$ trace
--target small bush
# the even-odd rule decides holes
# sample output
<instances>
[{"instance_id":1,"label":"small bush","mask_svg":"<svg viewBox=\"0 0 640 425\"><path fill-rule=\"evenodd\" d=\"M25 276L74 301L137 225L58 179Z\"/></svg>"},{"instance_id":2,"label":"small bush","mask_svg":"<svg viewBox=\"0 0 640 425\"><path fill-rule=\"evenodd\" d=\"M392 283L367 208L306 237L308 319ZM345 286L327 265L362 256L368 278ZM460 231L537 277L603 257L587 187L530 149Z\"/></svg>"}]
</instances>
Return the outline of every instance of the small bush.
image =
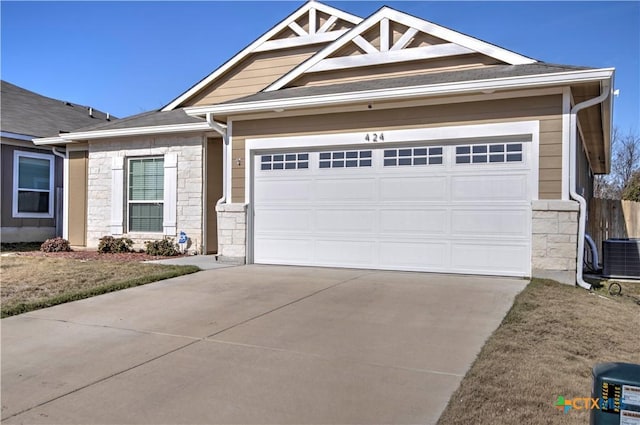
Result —
<instances>
[{"instance_id":1,"label":"small bush","mask_svg":"<svg viewBox=\"0 0 640 425\"><path fill-rule=\"evenodd\" d=\"M40 250L44 252L67 252L71 251L69 241L65 239L60 237L55 237L57 238L48 239L40 245Z\"/></svg>"},{"instance_id":2,"label":"small bush","mask_svg":"<svg viewBox=\"0 0 640 425\"><path fill-rule=\"evenodd\" d=\"M123 238L115 238L112 236L105 236L100 239L98 247L98 252L103 253L127 253L132 252L133 241L131 239L122 237Z\"/></svg>"},{"instance_id":3,"label":"small bush","mask_svg":"<svg viewBox=\"0 0 640 425\"><path fill-rule=\"evenodd\" d=\"M155 256L175 256L180 254L179 247L172 238L163 238L162 240L150 241L145 241L145 250L147 254Z\"/></svg>"}]
</instances>

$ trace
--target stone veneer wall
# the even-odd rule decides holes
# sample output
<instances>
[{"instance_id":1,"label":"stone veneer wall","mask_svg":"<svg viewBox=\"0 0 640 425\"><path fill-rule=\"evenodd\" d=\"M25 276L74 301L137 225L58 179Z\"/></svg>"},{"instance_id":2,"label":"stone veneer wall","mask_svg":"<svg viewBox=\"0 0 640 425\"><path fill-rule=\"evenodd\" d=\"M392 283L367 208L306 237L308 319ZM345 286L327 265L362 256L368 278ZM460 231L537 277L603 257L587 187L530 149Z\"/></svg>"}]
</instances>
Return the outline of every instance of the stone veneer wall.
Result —
<instances>
[{"instance_id":1,"label":"stone veneer wall","mask_svg":"<svg viewBox=\"0 0 640 425\"><path fill-rule=\"evenodd\" d=\"M218 261L237 264L245 264L246 260L246 206L241 203L231 203L229 204L221 204L216 206L218 229Z\"/></svg>"},{"instance_id":2,"label":"stone veneer wall","mask_svg":"<svg viewBox=\"0 0 640 425\"><path fill-rule=\"evenodd\" d=\"M167 135L165 136L145 136L92 141L89 144L88 169L88 186L87 247L92 248L97 247L100 238L110 234L112 170L113 156L134 157L163 155L169 153L177 153L177 212L176 216L177 232L184 231L190 239L189 251L202 253L203 235L202 227L203 171L203 137L199 135L188 136L180 135ZM144 241L162 239L162 233L125 233L126 236L134 240L136 248L142 248ZM126 187L124 192L126 197Z\"/></svg>"},{"instance_id":3,"label":"stone veneer wall","mask_svg":"<svg viewBox=\"0 0 640 425\"><path fill-rule=\"evenodd\" d=\"M532 262L533 276L552 278L568 284L575 284L577 248L578 218L579 204L573 201L550 200L546 201L532 201Z\"/></svg>"}]
</instances>

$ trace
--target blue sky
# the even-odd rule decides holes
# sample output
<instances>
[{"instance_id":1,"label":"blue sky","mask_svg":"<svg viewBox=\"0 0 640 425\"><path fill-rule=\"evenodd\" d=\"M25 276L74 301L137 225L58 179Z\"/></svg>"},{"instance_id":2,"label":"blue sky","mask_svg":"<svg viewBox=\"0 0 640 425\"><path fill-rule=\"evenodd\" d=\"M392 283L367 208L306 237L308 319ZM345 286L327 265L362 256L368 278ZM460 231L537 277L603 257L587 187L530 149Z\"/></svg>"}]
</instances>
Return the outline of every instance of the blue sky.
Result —
<instances>
[{"instance_id":1,"label":"blue sky","mask_svg":"<svg viewBox=\"0 0 640 425\"><path fill-rule=\"evenodd\" d=\"M232 2L19 2L2 1L0 5L1 21L1 69L2 79L47 96L92 106L120 117L162 107L212 71L300 6L302 2L292 1ZM640 131L640 2L438 2L416 1L411 2L325 1L330 5L365 18L384 4L528 56L551 63L617 68L615 86L621 92L615 103L614 122L624 130Z\"/></svg>"}]
</instances>

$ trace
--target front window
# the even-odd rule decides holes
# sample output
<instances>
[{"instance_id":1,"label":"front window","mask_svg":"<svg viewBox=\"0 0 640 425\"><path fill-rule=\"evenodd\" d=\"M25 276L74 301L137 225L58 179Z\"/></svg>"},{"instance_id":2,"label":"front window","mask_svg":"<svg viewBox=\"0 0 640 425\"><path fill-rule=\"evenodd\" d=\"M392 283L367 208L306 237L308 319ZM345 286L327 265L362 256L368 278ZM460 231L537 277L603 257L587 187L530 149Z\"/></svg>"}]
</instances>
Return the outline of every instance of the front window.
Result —
<instances>
[{"instance_id":1,"label":"front window","mask_svg":"<svg viewBox=\"0 0 640 425\"><path fill-rule=\"evenodd\" d=\"M14 177L13 216L25 218L49 218L53 217L53 213L54 159L52 155L18 151L14 152Z\"/></svg>"},{"instance_id":2,"label":"front window","mask_svg":"<svg viewBox=\"0 0 640 425\"><path fill-rule=\"evenodd\" d=\"M128 159L128 232L163 232L164 168L164 159L160 157Z\"/></svg>"}]
</instances>

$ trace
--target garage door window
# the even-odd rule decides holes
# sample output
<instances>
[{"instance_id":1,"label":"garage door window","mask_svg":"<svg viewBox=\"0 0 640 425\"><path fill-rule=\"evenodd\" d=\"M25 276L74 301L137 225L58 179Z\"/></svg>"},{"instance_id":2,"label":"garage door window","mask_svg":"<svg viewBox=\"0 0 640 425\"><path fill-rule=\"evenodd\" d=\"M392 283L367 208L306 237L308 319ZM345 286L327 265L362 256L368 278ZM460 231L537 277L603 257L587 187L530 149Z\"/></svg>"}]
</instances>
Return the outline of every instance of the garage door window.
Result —
<instances>
[{"instance_id":1,"label":"garage door window","mask_svg":"<svg viewBox=\"0 0 640 425\"><path fill-rule=\"evenodd\" d=\"M319 168L323 169L338 168L372 167L372 150L364 150L362 151L345 151L321 152L319 156Z\"/></svg>"},{"instance_id":2,"label":"garage door window","mask_svg":"<svg viewBox=\"0 0 640 425\"><path fill-rule=\"evenodd\" d=\"M309 153L286 153L284 154L262 155L261 158L261 170L266 170L264 171L273 170L308 169L309 161Z\"/></svg>"},{"instance_id":3,"label":"garage door window","mask_svg":"<svg viewBox=\"0 0 640 425\"><path fill-rule=\"evenodd\" d=\"M496 144L489 144L467 145L456 146L456 164L469 164L494 163L517 162L522 162L522 143L500 143Z\"/></svg>"},{"instance_id":4,"label":"garage door window","mask_svg":"<svg viewBox=\"0 0 640 425\"><path fill-rule=\"evenodd\" d=\"M443 163L443 147L420 147L418 148L388 149L384 150L384 166L410 166L433 165L439 165Z\"/></svg>"}]
</instances>

